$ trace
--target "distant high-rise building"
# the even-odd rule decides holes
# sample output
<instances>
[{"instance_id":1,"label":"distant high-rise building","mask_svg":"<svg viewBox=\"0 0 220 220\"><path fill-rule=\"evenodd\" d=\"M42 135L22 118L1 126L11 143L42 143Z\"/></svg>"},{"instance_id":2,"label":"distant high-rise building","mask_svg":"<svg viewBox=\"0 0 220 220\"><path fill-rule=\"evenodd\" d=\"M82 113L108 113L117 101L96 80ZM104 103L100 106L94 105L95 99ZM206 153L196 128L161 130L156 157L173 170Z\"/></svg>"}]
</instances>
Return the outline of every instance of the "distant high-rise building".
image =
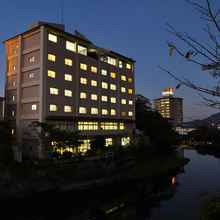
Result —
<instances>
[{"instance_id":1,"label":"distant high-rise building","mask_svg":"<svg viewBox=\"0 0 220 220\"><path fill-rule=\"evenodd\" d=\"M159 98L154 100L154 107L163 117L168 119L173 126L181 125L183 121L183 99L178 97L174 97L175 88L167 88L162 91L162 93L163 97Z\"/></svg>"},{"instance_id":2,"label":"distant high-rise building","mask_svg":"<svg viewBox=\"0 0 220 220\"><path fill-rule=\"evenodd\" d=\"M79 131L82 139L82 144L79 151L85 152L89 149L92 138L97 135L103 135L106 140L106 145L111 145L116 142L126 146L131 140L135 126L135 115L134 60L125 56L110 50L99 47L94 44L83 35L78 32L74 34L66 32L64 25L39 22L35 25L33 25L26 31L5 41L6 55L6 114L12 123L12 133L20 137L29 124L36 121L51 123L59 127L69 129L75 129Z\"/></svg>"}]
</instances>

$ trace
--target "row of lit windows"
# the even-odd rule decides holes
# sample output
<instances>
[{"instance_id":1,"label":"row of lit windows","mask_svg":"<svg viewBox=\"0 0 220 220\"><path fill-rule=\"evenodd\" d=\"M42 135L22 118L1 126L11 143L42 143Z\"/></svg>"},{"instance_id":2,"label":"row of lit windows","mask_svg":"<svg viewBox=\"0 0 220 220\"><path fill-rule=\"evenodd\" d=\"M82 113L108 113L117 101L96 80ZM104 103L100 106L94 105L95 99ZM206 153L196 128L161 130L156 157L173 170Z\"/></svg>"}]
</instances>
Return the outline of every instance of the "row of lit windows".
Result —
<instances>
[{"instance_id":1,"label":"row of lit windows","mask_svg":"<svg viewBox=\"0 0 220 220\"><path fill-rule=\"evenodd\" d=\"M125 128L125 124L120 122L121 123L113 122L100 122L102 123L96 122L89 122L81 121L79 122L78 123L78 130L84 131L99 130L99 129L106 130L124 130Z\"/></svg>"},{"instance_id":2,"label":"row of lit windows","mask_svg":"<svg viewBox=\"0 0 220 220\"><path fill-rule=\"evenodd\" d=\"M59 90L56 88L50 88L50 94L53 95L59 95ZM72 97L72 91L70 90L65 89L64 91L64 95L68 97Z\"/></svg>"},{"instance_id":3,"label":"row of lit windows","mask_svg":"<svg viewBox=\"0 0 220 220\"><path fill-rule=\"evenodd\" d=\"M110 111L107 109L101 109L101 115L107 115L111 114L109 115L114 116L116 115L116 109L110 109ZM49 111L52 112L57 112L58 110L58 106L54 104L50 104L49 107ZM99 113L99 109L95 107L91 107L90 112L90 114L94 115L98 115ZM64 112L71 113L72 111L72 107L68 105L65 105L64 108ZM82 114L87 114L88 112L87 113L87 108L85 107L79 107L79 113ZM130 111L128 112L128 116L132 117L134 112ZM122 116L126 116L126 114L123 114L127 112L121 112L123 113Z\"/></svg>"},{"instance_id":4,"label":"row of lit windows","mask_svg":"<svg viewBox=\"0 0 220 220\"><path fill-rule=\"evenodd\" d=\"M87 51L88 51L87 47L86 47L82 45L77 45L76 47L76 42L66 41L66 49L73 52L78 52L80 54L87 56ZM117 59L109 56L105 57L102 57L101 60L102 61L107 63L111 65L117 66ZM55 34L49 33L48 36L48 40L54 43L56 43L58 42L58 38ZM126 63L125 65L126 69L131 70L132 70L132 64L130 63ZM123 68L123 61L119 60L118 63L119 68Z\"/></svg>"}]
</instances>

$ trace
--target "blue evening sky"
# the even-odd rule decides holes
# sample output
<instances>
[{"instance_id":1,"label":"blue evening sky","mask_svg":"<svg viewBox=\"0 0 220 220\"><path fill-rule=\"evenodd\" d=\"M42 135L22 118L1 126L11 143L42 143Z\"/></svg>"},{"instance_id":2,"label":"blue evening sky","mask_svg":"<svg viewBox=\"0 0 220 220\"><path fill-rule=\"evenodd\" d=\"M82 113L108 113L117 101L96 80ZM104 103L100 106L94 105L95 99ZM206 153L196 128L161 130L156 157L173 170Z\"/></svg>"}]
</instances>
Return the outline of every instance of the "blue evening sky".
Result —
<instances>
[{"instance_id":1,"label":"blue evening sky","mask_svg":"<svg viewBox=\"0 0 220 220\"><path fill-rule=\"evenodd\" d=\"M157 68L159 64L175 72L180 76L191 78L193 81L205 86L213 86L213 80L209 77L207 73L200 71L199 67L194 66L177 57L169 57L166 41L174 38L170 34L165 31L165 23L168 22L175 26L178 30L186 31L199 39L206 41L207 39L202 30L204 24L199 18L198 14L183 0L82 0L78 1L70 0L64 0L64 22L68 31L73 31L76 29L84 34L95 43L100 46L114 50L136 60L136 91L151 99L159 97L163 88L169 86L176 86L176 82ZM35 1L19 0L1 0L0 17L0 42L23 31L32 23L39 20L54 22L60 22L60 0L41 0ZM184 119L188 120L205 117L216 111L201 104L201 100L195 92L182 86L176 93L176 95L184 98ZM0 95L2 95L4 90L4 75L5 71L4 52L4 47L0 44Z\"/></svg>"}]
</instances>

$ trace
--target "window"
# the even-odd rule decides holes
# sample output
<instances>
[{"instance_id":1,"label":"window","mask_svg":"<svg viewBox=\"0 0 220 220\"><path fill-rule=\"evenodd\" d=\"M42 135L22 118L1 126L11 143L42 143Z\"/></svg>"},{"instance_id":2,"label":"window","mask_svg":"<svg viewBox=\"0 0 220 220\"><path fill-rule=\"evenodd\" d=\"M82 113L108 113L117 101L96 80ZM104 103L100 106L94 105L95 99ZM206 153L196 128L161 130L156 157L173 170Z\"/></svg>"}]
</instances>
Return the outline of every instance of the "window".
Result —
<instances>
[{"instance_id":1,"label":"window","mask_svg":"<svg viewBox=\"0 0 220 220\"><path fill-rule=\"evenodd\" d=\"M132 65L128 63L127 62L126 67L127 69L131 70L132 69Z\"/></svg>"},{"instance_id":2,"label":"window","mask_svg":"<svg viewBox=\"0 0 220 220\"><path fill-rule=\"evenodd\" d=\"M64 108L64 112L70 113L71 111L72 113L72 107L70 106L65 105Z\"/></svg>"},{"instance_id":3,"label":"window","mask_svg":"<svg viewBox=\"0 0 220 220\"><path fill-rule=\"evenodd\" d=\"M108 101L108 97L106 96L101 96L101 101L106 102Z\"/></svg>"},{"instance_id":4,"label":"window","mask_svg":"<svg viewBox=\"0 0 220 220\"><path fill-rule=\"evenodd\" d=\"M128 78L128 82L131 83L133 82L132 78Z\"/></svg>"},{"instance_id":5,"label":"window","mask_svg":"<svg viewBox=\"0 0 220 220\"><path fill-rule=\"evenodd\" d=\"M86 71L87 69L87 65L83 63L80 63L80 69Z\"/></svg>"},{"instance_id":6,"label":"window","mask_svg":"<svg viewBox=\"0 0 220 220\"><path fill-rule=\"evenodd\" d=\"M72 75L68 74L65 74L64 77L65 81L72 81Z\"/></svg>"},{"instance_id":7,"label":"window","mask_svg":"<svg viewBox=\"0 0 220 220\"><path fill-rule=\"evenodd\" d=\"M85 92L81 92L80 95L80 99L86 99L87 98L87 94Z\"/></svg>"},{"instance_id":8,"label":"window","mask_svg":"<svg viewBox=\"0 0 220 220\"><path fill-rule=\"evenodd\" d=\"M14 135L15 133L15 129L11 129L11 134Z\"/></svg>"},{"instance_id":9,"label":"window","mask_svg":"<svg viewBox=\"0 0 220 220\"><path fill-rule=\"evenodd\" d=\"M72 91L70 90L66 90L65 88L64 93L64 95L68 97L72 97Z\"/></svg>"},{"instance_id":10,"label":"window","mask_svg":"<svg viewBox=\"0 0 220 220\"><path fill-rule=\"evenodd\" d=\"M116 103L116 98L115 97L111 97L110 100L111 103Z\"/></svg>"},{"instance_id":11,"label":"window","mask_svg":"<svg viewBox=\"0 0 220 220\"><path fill-rule=\"evenodd\" d=\"M78 45L78 53L83 55L87 56L87 48L81 45Z\"/></svg>"},{"instance_id":12,"label":"window","mask_svg":"<svg viewBox=\"0 0 220 220\"><path fill-rule=\"evenodd\" d=\"M34 73L29 73L28 77L31 79L33 79L35 75Z\"/></svg>"},{"instance_id":13,"label":"window","mask_svg":"<svg viewBox=\"0 0 220 220\"><path fill-rule=\"evenodd\" d=\"M107 76L107 70L103 69L101 71L101 75L106 76Z\"/></svg>"},{"instance_id":14,"label":"window","mask_svg":"<svg viewBox=\"0 0 220 220\"><path fill-rule=\"evenodd\" d=\"M126 92L126 88L125 87L121 87L121 92L124 93Z\"/></svg>"},{"instance_id":15,"label":"window","mask_svg":"<svg viewBox=\"0 0 220 220\"><path fill-rule=\"evenodd\" d=\"M36 57L32 56L28 58L29 62L30 63L34 63L35 62L35 58Z\"/></svg>"},{"instance_id":16,"label":"window","mask_svg":"<svg viewBox=\"0 0 220 220\"><path fill-rule=\"evenodd\" d=\"M108 56L107 59L107 63L112 65L116 66L116 59Z\"/></svg>"},{"instance_id":17,"label":"window","mask_svg":"<svg viewBox=\"0 0 220 220\"><path fill-rule=\"evenodd\" d=\"M98 113L98 108L91 108L91 114L93 114L97 115Z\"/></svg>"},{"instance_id":18,"label":"window","mask_svg":"<svg viewBox=\"0 0 220 220\"><path fill-rule=\"evenodd\" d=\"M102 88L104 89L108 89L108 83L104 82L102 82Z\"/></svg>"},{"instance_id":19,"label":"window","mask_svg":"<svg viewBox=\"0 0 220 220\"><path fill-rule=\"evenodd\" d=\"M56 61L56 56L52 54L48 54L48 60L54 62Z\"/></svg>"},{"instance_id":20,"label":"window","mask_svg":"<svg viewBox=\"0 0 220 220\"><path fill-rule=\"evenodd\" d=\"M49 108L50 112L56 112L58 109L57 105L53 104L50 104Z\"/></svg>"},{"instance_id":21,"label":"window","mask_svg":"<svg viewBox=\"0 0 220 220\"><path fill-rule=\"evenodd\" d=\"M87 113L87 109L84 107L79 107L79 113L82 114L86 114Z\"/></svg>"},{"instance_id":22,"label":"window","mask_svg":"<svg viewBox=\"0 0 220 220\"><path fill-rule=\"evenodd\" d=\"M126 104L126 99L121 99L121 104Z\"/></svg>"},{"instance_id":23,"label":"window","mask_svg":"<svg viewBox=\"0 0 220 220\"><path fill-rule=\"evenodd\" d=\"M118 126L117 122L101 122L101 129L104 130L118 130Z\"/></svg>"},{"instance_id":24,"label":"window","mask_svg":"<svg viewBox=\"0 0 220 220\"><path fill-rule=\"evenodd\" d=\"M111 72L110 74L111 78L116 78L116 73L115 72Z\"/></svg>"},{"instance_id":25,"label":"window","mask_svg":"<svg viewBox=\"0 0 220 220\"><path fill-rule=\"evenodd\" d=\"M49 33L51 34L48 34L48 40L52 42L57 43L57 36L53 34Z\"/></svg>"},{"instance_id":26,"label":"window","mask_svg":"<svg viewBox=\"0 0 220 220\"><path fill-rule=\"evenodd\" d=\"M94 101L98 100L98 96L95 94L91 94L91 100L96 100Z\"/></svg>"},{"instance_id":27,"label":"window","mask_svg":"<svg viewBox=\"0 0 220 220\"><path fill-rule=\"evenodd\" d=\"M56 75L55 71L49 70L48 71L48 77L53 78L57 77L56 76Z\"/></svg>"},{"instance_id":28,"label":"window","mask_svg":"<svg viewBox=\"0 0 220 220\"><path fill-rule=\"evenodd\" d=\"M119 123L119 128L120 130L124 130L125 128L125 127L124 123Z\"/></svg>"},{"instance_id":29,"label":"window","mask_svg":"<svg viewBox=\"0 0 220 220\"><path fill-rule=\"evenodd\" d=\"M37 109L37 104L32 104L31 109L33 110L31 111L36 111Z\"/></svg>"},{"instance_id":30,"label":"window","mask_svg":"<svg viewBox=\"0 0 220 220\"><path fill-rule=\"evenodd\" d=\"M91 80L91 86L97 87L97 81L95 80Z\"/></svg>"},{"instance_id":31,"label":"window","mask_svg":"<svg viewBox=\"0 0 220 220\"><path fill-rule=\"evenodd\" d=\"M83 122L79 121L78 124L78 130L82 130L80 131L85 130L85 131L88 130L98 130L98 122Z\"/></svg>"},{"instance_id":32,"label":"window","mask_svg":"<svg viewBox=\"0 0 220 220\"><path fill-rule=\"evenodd\" d=\"M116 114L116 110L115 109L111 109L110 114L113 116L117 115Z\"/></svg>"},{"instance_id":33,"label":"window","mask_svg":"<svg viewBox=\"0 0 220 220\"><path fill-rule=\"evenodd\" d=\"M85 84L86 86L87 82L87 79L82 77L80 79L80 83L83 84Z\"/></svg>"},{"instance_id":34,"label":"window","mask_svg":"<svg viewBox=\"0 0 220 220\"><path fill-rule=\"evenodd\" d=\"M130 137L122 137L121 140L121 145L124 146L131 144L130 143Z\"/></svg>"},{"instance_id":35,"label":"window","mask_svg":"<svg viewBox=\"0 0 220 220\"><path fill-rule=\"evenodd\" d=\"M129 105L133 105L133 100L129 100Z\"/></svg>"},{"instance_id":36,"label":"window","mask_svg":"<svg viewBox=\"0 0 220 220\"><path fill-rule=\"evenodd\" d=\"M114 84L110 84L110 89L112 90L116 90L116 85Z\"/></svg>"},{"instance_id":37,"label":"window","mask_svg":"<svg viewBox=\"0 0 220 220\"><path fill-rule=\"evenodd\" d=\"M15 111L12 111L11 114L13 118L15 115Z\"/></svg>"},{"instance_id":38,"label":"window","mask_svg":"<svg viewBox=\"0 0 220 220\"><path fill-rule=\"evenodd\" d=\"M120 59L119 62L119 68L123 68L123 63Z\"/></svg>"},{"instance_id":39,"label":"window","mask_svg":"<svg viewBox=\"0 0 220 220\"><path fill-rule=\"evenodd\" d=\"M91 66L91 72L96 73L97 73L97 67L93 66Z\"/></svg>"},{"instance_id":40,"label":"window","mask_svg":"<svg viewBox=\"0 0 220 220\"><path fill-rule=\"evenodd\" d=\"M129 111L128 114L128 116L131 116L129 117L133 116L133 112L131 111Z\"/></svg>"},{"instance_id":41,"label":"window","mask_svg":"<svg viewBox=\"0 0 220 220\"><path fill-rule=\"evenodd\" d=\"M121 112L121 116L126 116L126 112Z\"/></svg>"},{"instance_id":42,"label":"window","mask_svg":"<svg viewBox=\"0 0 220 220\"><path fill-rule=\"evenodd\" d=\"M133 89L128 89L128 94L133 94Z\"/></svg>"},{"instance_id":43,"label":"window","mask_svg":"<svg viewBox=\"0 0 220 220\"><path fill-rule=\"evenodd\" d=\"M13 95L12 97L12 101L15 101L15 96Z\"/></svg>"},{"instance_id":44,"label":"window","mask_svg":"<svg viewBox=\"0 0 220 220\"><path fill-rule=\"evenodd\" d=\"M126 76L125 75L121 75L121 79L122 81L126 81Z\"/></svg>"},{"instance_id":45,"label":"window","mask_svg":"<svg viewBox=\"0 0 220 220\"><path fill-rule=\"evenodd\" d=\"M50 94L53 95L58 95L59 92L57 88L50 88Z\"/></svg>"},{"instance_id":46,"label":"window","mask_svg":"<svg viewBox=\"0 0 220 220\"><path fill-rule=\"evenodd\" d=\"M111 138L106 138L105 141L105 145L106 147L114 145L113 144L113 139Z\"/></svg>"},{"instance_id":47,"label":"window","mask_svg":"<svg viewBox=\"0 0 220 220\"><path fill-rule=\"evenodd\" d=\"M72 60L67 58L65 58L65 65L70 66L72 66Z\"/></svg>"},{"instance_id":48,"label":"window","mask_svg":"<svg viewBox=\"0 0 220 220\"><path fill-rule=\"evenodd\" d=\"M66 41L66 49L71 51L74 52L76 51L76 43L70 42L71 41Z\"/></svg>"},{"instance_id":49,"label":"window","mask_svg":"<svg viewBox=\"0 0 220 220\"><path fill-rule=\"evenodd\" d=\"M102 115L108 115L108 110L106 109L102 109Z\"/></svg>"}]
</instances>

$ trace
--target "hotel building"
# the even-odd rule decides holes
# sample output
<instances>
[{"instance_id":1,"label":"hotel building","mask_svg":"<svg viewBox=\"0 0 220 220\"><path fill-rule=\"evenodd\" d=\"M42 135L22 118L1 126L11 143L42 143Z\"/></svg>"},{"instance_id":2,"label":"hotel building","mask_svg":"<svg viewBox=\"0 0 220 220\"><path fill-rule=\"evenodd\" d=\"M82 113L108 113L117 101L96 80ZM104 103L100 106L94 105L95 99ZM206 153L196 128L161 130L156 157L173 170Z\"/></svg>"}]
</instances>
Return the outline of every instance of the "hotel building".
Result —
<instances>
[{"instance_id":1,"label":"hotel building","mask_svg":"<svg viewBox=\"0 0 220 220\"><path fill-rule=\"evenodd\" d=\"M182 125L183 119L183 99L178 97L174 97L174 91L176 91L172 88L165 88L162 93L163 97L159 98L154 100L154 108L165 118L174 126Z\"/></svg>"},{"instance_id":2,"label":"hotel building","mask_svg":"<svg viewBox=\"0 0 220 220\"><path fill-rule=\"evenodd\" d=\"M98 47L77 31L73 34L65 31L65 25L39 22L33 25L25 32L12 37L4 42L6 51L6 86L5 90L6 96L6 117L11 120L12 128L12 134L17 135L20 139L24 132L32 122L36 121L52 123L61 128L68 129L75 129L79 130L83 143L80 148L80 151L84 152L88 150L93 137L97 135L103 135L106 139L106 145L111 145L116 142L126 146L130 142L135 129L135 104L134 71L134 60L113 51Z\"/></svg>"}]
</instances>

